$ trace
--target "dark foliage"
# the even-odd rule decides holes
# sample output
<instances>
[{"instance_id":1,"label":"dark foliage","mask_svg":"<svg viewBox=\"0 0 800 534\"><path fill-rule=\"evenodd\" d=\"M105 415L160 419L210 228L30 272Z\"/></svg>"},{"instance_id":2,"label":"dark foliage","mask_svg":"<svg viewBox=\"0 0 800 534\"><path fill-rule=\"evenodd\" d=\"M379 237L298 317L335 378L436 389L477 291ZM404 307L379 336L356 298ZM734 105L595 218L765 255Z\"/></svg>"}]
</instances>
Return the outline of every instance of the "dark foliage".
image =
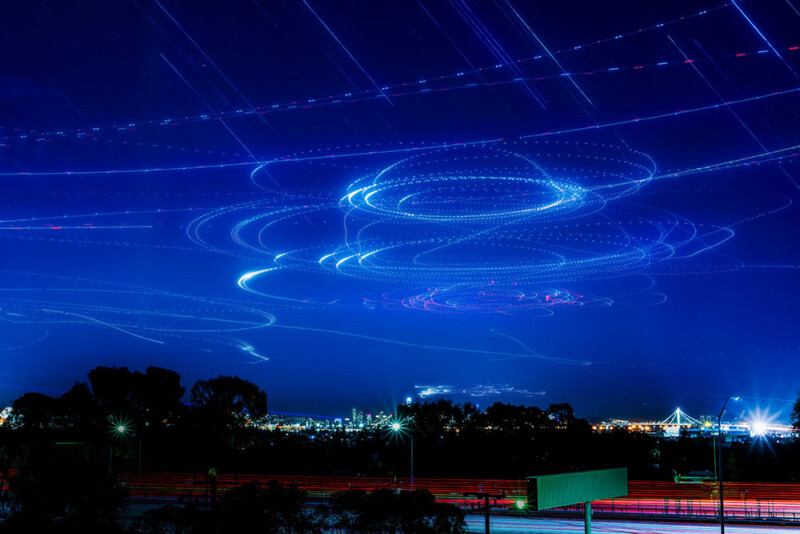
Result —
<instances>
[{"instance_id":1,"label":"dark foliage","mask_svg":"<svg viewBox=\"0 0 800 534\"><path fill-rule=\"evenodd\" d=\"M464 512L456 506L436 502L432 494L426 491L402 492L379 490L369 493L357 489L334 494L330 508L323 506L310 507L306 505L307 495L296 487L271 481L264 487L252 482L229 490L217 506L200 506L193 504L182 506L167 506L148 513L134 524L132 531L138 534L153 534L167 532L178 534L209 534L217 532L241 532L271 534L314 534L333 531L366 534L459 534L464 532Z\"/></svg>"},{"instance_id":2,"label":"dark foliage","mask_svg":"<svg viewBox=\"0 0 800 534\"><path fill-rule=\"evenodd\" d=\"M134 532L145 534L153 534L165 532L200 534L223 532L244 532L258 534L284 534L321 532L326 518L324 513L317 513L312 509L304 507L307 497L306 493L293 485L284 485L271 480L265 487L252 482L228 490L216 506L200 506L193 504L182 506L167 506L146 514L132 527Z\"/></svg>"},{"instance_id":3,"label":"dark foliage","mask_svg":"<svg viewBox=\"0 0 800 534\"><path fill-rule=\"evenodd\" d=\"M137 371L132 372L125 368L97 367L88 374L94 399L99 409L108 414L123 414L136 420L145 426L165 426L181 411L181 400L185 391L180 382L180 375L174 371L150 366L144 374Z\"/></svg>"},{"instance_id":4,"label":"dark foliage","mask_svg":"<svg viewBox=\"0 0 800 534\"><path fill-rule=\"evenodd\" d=\"M368 493L361 490L350 490L334 494L332 508L337 527L349 532L359 533L400 534L455 534L465 532L464 511L453 505L437 502L429 491L397 492L387 489L382 489Z\"/></svg>"},{"instance_id":5,"label":"dark foliage","mask_svg":"<svg viewBox=\"0 0 800 534\"><path fill-rule=\"evenodd\" d=\"M48 428L56 418L58 410L58 404L55 399L46 395L39 393L26 393L12 403L13 413L12 424L24 424L30 428L43 429Z\"/></svg>"},{"instance_id":6,"label":"dark foliage","mask_svg":"<svg viewBox=\"0 0 800 534\"><path fill-rule=\"evenodd\" d=\"M60 452L51 448L37 450L31 454L28 463L9 479L9 489L6 498L5 516L0 523L0 533L7 534L43 532L72 534L113 533L119 531L117 520L124 503L124 492L116 487L113 480L91 464L67 452Z\"/></svg>"},{"instance_id":7,"label":"dark foliage","mask_svg":"<svg viewBox=\"0 0 800 534\"><path fill-rule=\"evenodd\" d=\"M197 381L191 390L191 400L192 406L203 418L207 424L219 428L242 427L247 421L263 417L267 412L267 395L254 384L238 377L224 376L210 379Z\"/></svg>"}]
</instances>

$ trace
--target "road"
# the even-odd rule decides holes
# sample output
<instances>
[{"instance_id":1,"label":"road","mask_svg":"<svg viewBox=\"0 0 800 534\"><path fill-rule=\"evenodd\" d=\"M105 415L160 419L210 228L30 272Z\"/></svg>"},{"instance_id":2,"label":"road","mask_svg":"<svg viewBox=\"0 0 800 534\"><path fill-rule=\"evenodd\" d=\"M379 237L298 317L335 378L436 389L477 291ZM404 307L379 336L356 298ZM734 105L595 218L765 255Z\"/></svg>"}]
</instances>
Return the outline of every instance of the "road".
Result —
<instances>
[{"instance_id":1,"label":"road","mask_svg":"<svg viewBox=\"0 0 800 534\"><path fill-rule=\"evenodd\" d=\"M718 514L717 484L681 484L659 481L629 481L628 497L592 503L599 519L640 517L644 520L664 518L698 521L713 521ZM746 522L760 519L772 522L794 522L800 526L800 483L726 483L726 499L725 508L728 521ZM411 480L405 478L286 475L220 474L217 478L217 493L248 482L265 483L271 479L284 483L294 483L307 492L311 500L325 501L335 492L348 489L371 491L378 489L407 490L412 488ZM509 510L515 508L517 502L526 500L525 480L418 478L413 483L413 488L429 490L439 502L447 502L472 510L483 503L474 493L488 493L497 497L492 505ZM117 472L118 482L134 499L153 501L185 499L207 500L210 496L209 480L204 473L144 473L140 476L127 472ZM582 515L582 505L561 511Z\"/></svg>"},{"instance_id":2,"label":"road","mask_svg":"<svg viewBox=\"0 0 800 534\"><path fill-rule=\"evenodd\" d=\"M717 484L681 484L659 481L629 481L629 497L592 503L596 513L607 515L669 516L698 520L712 520L718 513ZM800 522L800 484L750 483L726 483L726 516L731 520L769 519ZM377 489L407 490L411 488L411 481L405 478L268 475L222 474L216 479L219 493L248 481L263 484L272 479L285 483L295 483L313 499L325 499L335 492L350 488L371 491ZM413 488L430 490L439 501L452 503L466 508L479 504L479 499L467 496L485 492L499 497L495 504L507 508L513 508L517 501L526 499L525 480L417 478L414 482ZM141 477L133 473L119 472L118 482L127 489L132 497L147 499L176 498L208 498L208 480L204 474L180 473L142 473ZM580 506L575 508L574 513L583 513Z\"/></svg>"},{"instance_id":3,"label":"road","mask_svg":"<svg viewBox=\"0 0 800 534\"><path fill-rule=\"evenodd\" d=\"M668 523L629 521L594 520L592 527L593 533L636 534L716 534L720 532L720 525L711 523ZM531 533L543 534L584 533L583 521L569 519L502 517L491 517L491 534L508 534ZM726 525L726 534L797 534L800 530L796 527L788 527L776 526L760 527L745 525ZM467 532L484 533L484 518L476 515L467 515Z\"/></svg>"}]
</instances>

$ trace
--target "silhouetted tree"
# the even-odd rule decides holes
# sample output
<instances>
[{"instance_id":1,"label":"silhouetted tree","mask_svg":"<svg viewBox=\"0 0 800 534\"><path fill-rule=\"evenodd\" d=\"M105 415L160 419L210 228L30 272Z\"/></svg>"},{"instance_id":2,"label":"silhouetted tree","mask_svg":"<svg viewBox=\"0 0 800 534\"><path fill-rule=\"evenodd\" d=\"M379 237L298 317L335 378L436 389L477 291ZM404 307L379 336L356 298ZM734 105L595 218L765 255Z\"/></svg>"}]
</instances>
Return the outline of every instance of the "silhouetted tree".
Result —
<instances>
[{"instance_id":1,"label":"silhouetted tree","mask_svg":"<svg viewBox=\"0 0 800 534\"><path fill-rule=\"evenodd\" d=\"M57 400L45 394L33 393L26 393L13 402L12 407L13 424L31 429L46 429L52 425L58 412Z\"/></svg>"},{"instance_id":2,"label":"silhouetted tree","mask_svg":"<svg viewBox=\"0 0 800 534\"><path fill-rule=\"evenodd\" d=\"M546 411L547 415L558 424L564 426L574 423L576 420L572 406L567 403L559 403L555 404L550 404Z\"/></svg>"},{"instance_id":3,"label":"silhouetted tree","mask_svg":"<svg viewBox=\"0 0 800 534\"><path fill-rule=\"evenodd\" d=\"M69 391L65 393L57 400L58 408L58 413L61 420L61 425L65 427L72 426L82 428L86 428L93 424L96 424L99 417L97 406L87 383L83 382L76 382Z\"/></svg>"},{"instance_id":4,"label":"silhouetted tree","mask_svg":"<svg viewBox=\"0 0 800 534\"><path fill-rule=\"evenodd\" d=\"M171 370L150 366L141 378L136 392L140 405L144 412L144 419L147 424L153 426L159 426L168 424L175 419L176 415L180 412L182 406L181 401L186 389L181 386L181 379L179 374Z\"/></svg>"},{"instance_id":5,"label":"silhouetted tree","mask_svg":"<svg viewBox=\"0 0 800 534\"><path fill-rule=\"evenodd\" d=\"M496 431L511 433L524 433L528 435L535 429L539 429L552 428L554 425L553 420L548 417L547 414L537 407L532 407L508 404L497 402L488 407L484 415L486 426Z\"/></svg>"},{"instance_id":6,"label":"silhouetted tree","mask_svg":"<svg viewBox=\"0 0 800 534\"><path fill-rule=\"evenodd\" d=\"M191 389L191 403L193 408L210 424L232 428L241 428L250 420L261 418L267 414L267 394L256 385L239 377L221 376L206 380L198 380Z\"/></svg>"},{"instance_id":7,"label":"silhouetted tree","mask_svg":"<svg viewBox=\"0 0 800 534\"><path fill-rule=\"evenodd\" d=\"M398 416L405 420L407 426L412 426L414 430L423 435L440 435L448 431L453 427L456 420L461 418L460 415L461 410L459 406L455 406L451 400L440 399L434 402L416 403L409 405L399 405L397 409Z\"/></svg>"},{"instance_id":8,"label":"silhouetted tree","mask_svg":"<svg viewBox=\"0 0 800 534\"><path fill-rule=\"evenodd\" d=\"M794 403L790 418L791 422L794 427L800 429L800 396Z\"/></svg>"},{"instance_id":9,"label":"silhouetted tree","mask_svg":"<svg viewBox=\"0 0 800 534\"><path fill-rule=\"evenodd\" d=\"M106 415L124 413L129 413L135 409L135 394L138 388L136 383L140 378L141 373L131 371L124 367L109 367L99 366L89 372L88 376L95 401L99 407Z\"/></svg>"},{"instance_id":10,"label":"silhouetted tree","mask_svg":"<svg viewBox=\"0 0 800 534\"><path fill-rule=\"evenodd\" d=\"M182 397L185 391L180 382L180 375L171 370L150 366L145 373L130 370L124 367L98 367L89 372L89 378L95 402L106 416L124 414L134 418L143 426L159 426L167 424L180 410Z\"/></svg>"},{"instance_id":11,"label":"silhouetted tree","mask_svg":"<svg viewBox=\"0 0 800 534\"><path fill-rule=\"evenodd\" d=\"M454 413L455 421L455 426L463 431L469 432L478 428L481 422L480 420L481 412L476 405L468 402L458 406L461 408Z\"/></svg>"}]
</instances>

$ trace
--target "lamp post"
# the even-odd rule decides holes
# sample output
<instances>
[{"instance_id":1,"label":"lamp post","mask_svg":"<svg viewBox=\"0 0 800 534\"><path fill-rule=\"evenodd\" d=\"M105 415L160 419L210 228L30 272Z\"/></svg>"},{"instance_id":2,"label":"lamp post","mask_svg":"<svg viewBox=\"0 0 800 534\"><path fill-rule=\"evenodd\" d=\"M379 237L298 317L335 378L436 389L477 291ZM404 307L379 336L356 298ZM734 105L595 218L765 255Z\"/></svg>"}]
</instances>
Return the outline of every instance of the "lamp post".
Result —
<instances>
[{"instance_id":1,"label":"lamp post","mask_svg":"<svg viewBox=\"0 0 800 534\"><path fill-rule=\"evenodd\" d=\"M723 465L722 444L721 419L725 411L727 404L730 400L739 401L739 396L729 396L725 401L721 410L718 416L717 440L718 454L718 459L717 463L718 467L719 502L720 530L721 534L724 534L725 530L724 519L724 505L723 482Z\"/></svg>"},{"instance_id":2,"label":"lamp post","mask_svg":"<svg viewBox=\"0 0 800 534\"><path fill-rule=\"evenodd\" d=\"M112 426L112 440L118 437L125 436L128 430L124 423L120 423ZM110 476L113 471L112 467L113 455L113 440L110 444L109 453L109 458L108 475Z\"/></svg>"},{"instance_id":3,"label":"lamp post","mask_svg":"<svg viewBox=\"0 0 800 534\"><path fill-rule=\"evenodd\" d=\"M121 437L125 437L133 433L133 431L129 425L123 421L121 422L115 422L112 427L112 434L114 438ZM138 451L137 474L141 478L142 456L142 437L141 432L137 432L138 440ZM110 445L109 458L109 475L112 474L113 441Z\"/></svg>"},{"instance_id":4,"label":"lamp post","mask_svg":"<svg viewBox=\"0 0 800 534\"><path fill-rule=\"evenodd\" d=\"M390 427L392 431L396 433L400 433L403 431L407 431L410 438L410 489L413 490L414 480L413 468L414 460L414 447L413 434L399 422L393 422Z\"/></svg>"}]
</instances>

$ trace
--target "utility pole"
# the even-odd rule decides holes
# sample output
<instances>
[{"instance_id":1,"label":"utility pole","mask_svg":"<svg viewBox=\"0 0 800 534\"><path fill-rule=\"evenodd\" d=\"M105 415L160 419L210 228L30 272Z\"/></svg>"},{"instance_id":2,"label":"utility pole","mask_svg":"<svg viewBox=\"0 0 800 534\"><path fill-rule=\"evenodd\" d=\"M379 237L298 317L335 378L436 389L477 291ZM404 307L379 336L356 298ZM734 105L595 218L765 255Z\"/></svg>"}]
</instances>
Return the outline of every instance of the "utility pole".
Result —
<instances>
[{"instance_id":1,"label":"utility pole","mask_svg":"<svg viewBox=\"0 0 800 534\"><path fill-rule=\"evenodd\" d=\"M410 438L410 488L413 492L414 486L414 446L413 433L409 432Z\"/></svg>"},{"instance_id":2,"label":"utility pole","mask_svg":"<svg viewBox=\"0 0 800 534\"><path fill-rule=\"evenodd\" d=\"M407 433L410 438L410 490L414 490L414 446L413 433L409 427L404 426L401 421L396 421L388 427L390 430L398 435Z\"/></svg>"},{"instance_id":3,"label":"utility pole","mask_svg":"<svg viewBox=\"0 0 800 534\"><path fill-rule=\"evenodd\" d=\"M722 463L723 465L722 445L721 436L721 421L722 411L718 419L718 482L719 504L720 530L721 534L725 533L724 517L723 472ZM723 411L724 413L724 406Z\"/></svg>"},{"instance_id":4,"label":"utility pole","mask_svg":"<svg viewBox=\"0 0 800 534\"><path fill-rule=\"evenodd\" d=\"M721 534L725 533L724 501L723 474L723 456L722 452L723 446L721 428L721 419L725 411L728 401L732 400L738 401L740 397L729 396L725 401L721 410L718 416L717 441L719 455L718 458L718 479L719 487L718 491L719 495L719 507L720 529Z\"/></svg>"},{"instance_id":5,"label":"utility pole","mask_svg":"<svg viewBox=\"0 0 800 534\"><path fill-rule=\"evenodd\" d=\"M488 494L485 497L484 507L485 521L485 534L490 534L490 504L489 500L490 498Z\"/></svg>"},{"instance_id":6,"label":"utility pole","mask_svg":"<svg viewBox=\"0 0 800 534\"><path fill-rule=\"evenodd\" d=\"M475 493L464 493L463 496L468 497L473 496L483 500L482 510L484 513L485 527L484 534L490 534L490 524L491 508L499 507L497 504L497 499L505 499L505 490L500 494L493 494L481 492Z\"/></svg>"},{"instance_id":7,"label":"utility pole","mask_svg":"<svg viewBox=\"0 0 800 534\"><path fill-rule=\"evenodd\" d=\"M209 485L211 502L213 507L215 507L217 499L217 472L215 467L211 467L208 472L208 477L207 477Z\"/></svg>"}]
</instances>

